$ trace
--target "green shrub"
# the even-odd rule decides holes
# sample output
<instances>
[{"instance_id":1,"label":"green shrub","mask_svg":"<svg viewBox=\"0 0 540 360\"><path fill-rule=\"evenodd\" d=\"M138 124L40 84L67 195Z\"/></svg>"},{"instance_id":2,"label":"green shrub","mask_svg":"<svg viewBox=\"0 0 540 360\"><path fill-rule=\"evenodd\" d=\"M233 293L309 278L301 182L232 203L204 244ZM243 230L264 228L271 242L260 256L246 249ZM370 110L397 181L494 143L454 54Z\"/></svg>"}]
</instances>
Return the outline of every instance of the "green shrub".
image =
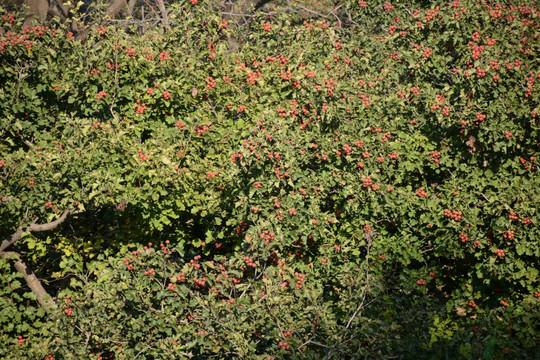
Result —
<instances>
[{"instance_id":1,"label":"green shrub","mask_svg":"<svg viewBox=\"0 0 540 360\"><path fill-rule=\"evenodd\" d=\"M78 210L52 232L28 231L12 246L36 272L59 306L46 315L7 258L2 260L1 342L8 345L0 352L6 358L198 358L444 358L533 358L539 293L536 260L539 254L538 112L538 9L528 5L502 6L463 1L447 4L344 2L336 17L304 19L293 11L280 11L270 17L256 15L244 28L224 28L222 16L201 2L171 7L171 31L134 36L111 26L91 30L83 43L70 38L62 25L21 30L5 16L0 39L0 113L0 196L1 240L8 239L23 225L50 223L69 210ZM237 38L240 50L230 50L227 38ZM164 246L141 249L148 241Z\"/></svg>"}]
</instances>

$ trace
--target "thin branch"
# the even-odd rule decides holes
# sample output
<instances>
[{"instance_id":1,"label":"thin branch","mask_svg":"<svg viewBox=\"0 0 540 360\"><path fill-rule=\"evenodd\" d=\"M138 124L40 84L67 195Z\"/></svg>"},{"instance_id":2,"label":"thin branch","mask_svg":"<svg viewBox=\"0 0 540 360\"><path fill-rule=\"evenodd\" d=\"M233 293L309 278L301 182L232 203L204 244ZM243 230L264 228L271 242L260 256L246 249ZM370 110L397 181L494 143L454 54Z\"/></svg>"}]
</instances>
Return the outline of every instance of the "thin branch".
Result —
<instances>
[{"instance_id":1,"label":"thin branch","mask_svg":"<svg viewBox=\"0 0 540 360\"><path fill-rule=\"evenodd\" d=\"M240 13L224 12L220 12L220 14L225 15L233 16L244 17L258 17L259 15L242 14Z\"/></svg>"},{"instance_id":2,"label":"thin branch","mask_svg":"<svg viewBox=\"0 0 540 360\"><path fill-rule=\"evenodd\" d=\"M366 291L369 286L369 261L370 249L372 242L372 240L371 233L367 231L366 236L368 240L367 248L366 263L366 281L362 294L362 298L361 302L358 306L349 320L346 326L347 330L351 324L353 320L357 315L358 313L363 307L367 293L367 291Z\"/></svg>"}]
</instances>

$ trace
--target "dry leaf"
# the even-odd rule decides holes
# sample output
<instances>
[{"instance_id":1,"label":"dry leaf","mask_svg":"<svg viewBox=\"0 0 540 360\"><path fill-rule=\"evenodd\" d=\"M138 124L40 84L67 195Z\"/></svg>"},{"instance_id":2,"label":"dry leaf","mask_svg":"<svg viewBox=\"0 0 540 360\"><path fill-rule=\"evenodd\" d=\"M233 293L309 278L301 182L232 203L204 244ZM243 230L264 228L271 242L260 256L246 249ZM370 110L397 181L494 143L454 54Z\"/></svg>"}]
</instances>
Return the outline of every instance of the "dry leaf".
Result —
<instances>
[{"instance_id":1,"label":"dry leaf","mask_svg":"<svg viewBox=\"0 0 540 360\"><path fill-rule=\"evenodd\" d=\"M468 152L474 155L476 151L475 142L475 137L469 134L468 139L465 144L469 147Z\"/></svg>"},{"instance_id":2,"label":"dry leaf","mask_svg":"<svg viewBox=\"0 0 540 360\"><path fill-rule=\"evenodd\" d=\"M461 307L456 307L456 312L458 316L465 316L467 312L465 308Z\"/></svg>"},{"instance_id":3,"label":"dry leaf","mask_svg":"<svg viewBox=\"0 0 540 360\"><path fill-rule=\"evenodd\" d=\"M116 209L122 211L124 211L128 203L128 201L124 199L124 200L120 202L120 203L116 205Z\"/></svg>"}]
</instances>

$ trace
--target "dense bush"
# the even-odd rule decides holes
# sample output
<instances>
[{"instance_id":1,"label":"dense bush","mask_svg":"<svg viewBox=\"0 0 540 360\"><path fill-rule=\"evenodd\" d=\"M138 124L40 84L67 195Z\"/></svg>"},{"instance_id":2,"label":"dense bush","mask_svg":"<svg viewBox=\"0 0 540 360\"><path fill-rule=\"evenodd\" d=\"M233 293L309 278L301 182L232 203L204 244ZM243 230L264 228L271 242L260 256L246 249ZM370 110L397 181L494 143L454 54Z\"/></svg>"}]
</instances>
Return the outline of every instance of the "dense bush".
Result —
<instances>
[{"instance_id":1,"label":"dense bush","mask_svg":"<svg viewBox=\"0 0 540 360\"><path fill-rule=\"evenodd\" d=\"M1 309L0 356L13 359L124 358L308 358L534 358L537 339L539 228L538 208L540 185L536 164L539 142L538 8L528 5L478 4L469 0L425 5L421 2L344 1L334 16L309 18L288 10L254 16L246 26L232 27L203 1L185 1L170 9L172 30L136 36L112 26L91 29L84 41L75 41L62 25L23 29L4 11L0 43L0 129ZM30 291L19 269L22 259L37 274L52 300ZM55 223L54 231L41 231L37 224ZM241 44L236 52L228 47L232 37Z\"/></svg>"}]
</instances>

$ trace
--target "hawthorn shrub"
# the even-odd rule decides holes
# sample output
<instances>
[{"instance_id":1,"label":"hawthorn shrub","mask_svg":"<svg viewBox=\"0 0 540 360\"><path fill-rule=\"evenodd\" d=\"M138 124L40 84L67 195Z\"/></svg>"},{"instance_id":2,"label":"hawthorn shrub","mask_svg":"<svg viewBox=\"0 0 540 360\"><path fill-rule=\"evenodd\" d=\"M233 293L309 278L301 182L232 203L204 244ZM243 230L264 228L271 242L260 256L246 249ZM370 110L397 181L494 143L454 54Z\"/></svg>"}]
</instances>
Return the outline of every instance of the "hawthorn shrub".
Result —
<instances>
[{"instance_id":1,"label":"hawthorn shrub","mask_svg":"<svg viewBox=\"0 0 540 360\"><path fill-rule=\"evenodd\" d=\"M343 2L333 17L309 18L283 7L270 15L258 12L245 27L233 28L205 1L185 1L171 7L171 30L136 36L112 26L90 29L84 42L75 41L62 25L21 29L17 19L2 11L0 90L0 193L2 228L2 267L1 356L14 359L115 358L330 358L534 358L537 339L539 230L538 131L538 10L535 6L457 1L451 3ZM39 306L44 300L29 290L15 264L18 255L36 272L55 305L49 308ZM34 224L57 224L52 231L37 231ZM231 36L241 44L236 52L228 47Z\"/></svg>"}]
</instances>

